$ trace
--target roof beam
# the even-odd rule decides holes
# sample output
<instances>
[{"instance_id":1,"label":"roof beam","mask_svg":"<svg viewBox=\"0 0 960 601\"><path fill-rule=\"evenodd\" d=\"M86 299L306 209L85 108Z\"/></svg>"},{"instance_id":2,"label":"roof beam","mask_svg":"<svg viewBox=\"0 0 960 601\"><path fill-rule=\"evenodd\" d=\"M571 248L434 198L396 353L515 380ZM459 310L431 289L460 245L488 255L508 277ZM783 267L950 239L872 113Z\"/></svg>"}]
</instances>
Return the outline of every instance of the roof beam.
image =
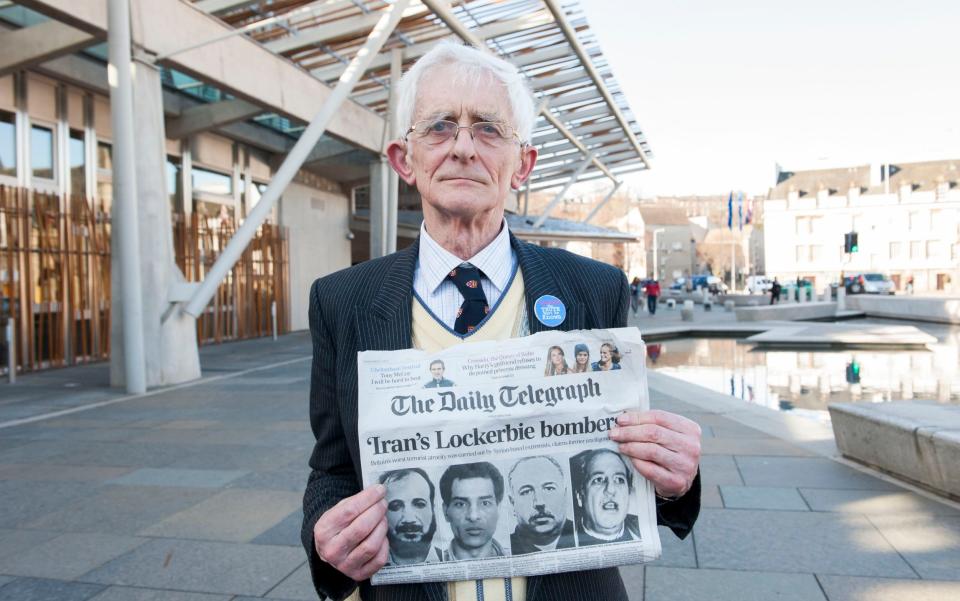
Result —
<instances>
[{"instance_id":1,"label":"roof beam","mask_svg":"<svg viewBox=\"0 0 960 601\"><path fill-rule=\"evenodd\" d=\"M98 41L96 37L65 24L52 20L25 28L0 32L0 48L4 49L0 56L0 76L31 67L66 54L71 54Z\"/></svg>"},{"instance_id":2,"label":"roof beam","mask_svg":"<svg viewBox=\"0 0 960 601\"><path fill-rule=\"evenodd\" d=\"M269 42L265 44L268 49L279 54L287 53L311 46L321 44L336 39L341 39L368 33L377 22L380 16L380 11L373 11L369 13L341 19L313 27L305 28L290 36ZM425 15L429 12L425 6L417 4L408 8L400 18L404 19L415 18Z\"/></svg>"},{"instance_id":3,"label":"roof beam","mask_svg":"<svg viewBox=\"0 0 960 601\"><path fill-rule=\"evenodd\" d=\"M625 135L646 166L650 168L650 161L633 132L629 124L617 105L606 86L604 81L594 66L589 56L577 37L576 33L567 21L562 9L556 0L543 0L545 4L551 13L587 72L623 129Z\"/></svg>"},{"instance_id":4,"label":"roof beam","mask_svg":"<svg viewBox=\"0 0 960 601\"><path fill-rule=\"evenodd\" d=\"M134 42L148 54L157 56L175 54L162 61L170 66L217 87L230 95L261 105L265 112L274 112L295 121L309 123L317 110L332 94L332 89L291 62L274 54L258 43L244 36L232 36L192 50L177 52L199 40L213 40L232 32L233 28L189 3L176 1L130 0ZM105 37L107 28L106 3L101 0L19 0L19 3L57 20L65 22L99 37ZM329 133L368 150L379 152L384 122L383 118L353 100L341 105L328 129Z\"/></svg>"},{"instance_id":5,"label":"roof beam","mask_svg":"<svg viewBox=\"0 0 960 601\"><path fill-rule=\"evenodd\" d=\"M260 0L200 0L194 4L201 10L211 13L216 13L244 7L257 3Z\"/></svg>"},{"instance_id":6,"label":"roof beam","mask_svg":"<svg viewBox=\"0 0 960 601\"><path fill-rule=\"evenodd\" d=\"M263 108L243 100L232 99L212 103L202 104L188 108L182 112L180 116L166 122L166 136L171 139L181 139L197 133L214 129L239 121L246 120L264 112Z\"/></svg>"}]
</instances>

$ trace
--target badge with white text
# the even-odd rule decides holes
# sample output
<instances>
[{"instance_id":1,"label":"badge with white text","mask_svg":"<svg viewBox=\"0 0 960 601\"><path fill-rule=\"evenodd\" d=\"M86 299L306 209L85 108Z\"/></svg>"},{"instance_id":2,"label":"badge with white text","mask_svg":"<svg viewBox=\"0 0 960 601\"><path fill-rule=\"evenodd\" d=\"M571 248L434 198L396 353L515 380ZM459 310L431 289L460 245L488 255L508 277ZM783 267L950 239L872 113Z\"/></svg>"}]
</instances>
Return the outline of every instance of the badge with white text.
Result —
<instances>
[{"instance_id":1,"label":"badge with white text","mask_svg":"<svg viewBox=\"0 0 960 601\"><path fill-rule=\"evenodd\" d=\"M536 300L534 306L535 317L544 325L548 327L554 327L558 326L565 320L566 314L566 308L562 301L556 297L551 295L543 295Z\"/></svg>"}]
</instances>

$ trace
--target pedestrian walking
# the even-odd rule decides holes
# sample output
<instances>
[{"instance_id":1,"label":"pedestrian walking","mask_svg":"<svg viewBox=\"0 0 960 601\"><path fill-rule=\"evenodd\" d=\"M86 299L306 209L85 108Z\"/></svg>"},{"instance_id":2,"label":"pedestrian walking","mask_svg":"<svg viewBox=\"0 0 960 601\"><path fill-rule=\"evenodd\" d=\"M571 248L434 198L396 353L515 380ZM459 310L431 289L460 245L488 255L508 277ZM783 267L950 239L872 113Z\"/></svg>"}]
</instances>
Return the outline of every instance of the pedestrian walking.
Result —
<instances>
[{"instance_id":1,"label":"pedestrian walking","mask_svg":"<svg viewBox=\"0 0 960 601\"><path fill-rule=\"evenodd\" d=\"M650 280L645 287L647 299L647 307L650 314L655 316L658 298L661 292L659 283L655 280Z\"/></svg>"},{"instance_id":2,"label":"pedestrian walking","mask_svg":"<svg viewBox=\"0 0 960 601\"><path fill-rule=\"evenodd\" d=\"M771 294L770 305L777 304L779 301L782 287L777 278L775 277L770 290Z\"/></svg>"},{"instance_id":3,"label":"pedestrian walking","mask_svg":"<svg viewBox=\"0 0 960 601\"><path fill-rule=\"evenodd\" d=\"M630 303L632 312L635 317L638 313L642 288L641 281L639 277L635 276L630 284Z\"/></svg>"}]
</instances>

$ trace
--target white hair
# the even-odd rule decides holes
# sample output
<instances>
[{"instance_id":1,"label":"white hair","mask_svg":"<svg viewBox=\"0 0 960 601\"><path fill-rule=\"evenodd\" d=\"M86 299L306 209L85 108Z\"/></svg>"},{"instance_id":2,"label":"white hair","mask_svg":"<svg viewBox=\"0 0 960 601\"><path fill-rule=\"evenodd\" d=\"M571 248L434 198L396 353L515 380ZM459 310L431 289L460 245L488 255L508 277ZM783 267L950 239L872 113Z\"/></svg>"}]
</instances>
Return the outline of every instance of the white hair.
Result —
<instances>
[{"instance_id":1,"label":"white hair","mask_svg":"<svg viewBox=\"0 0 960 601\"><path fill-rule=\"evenodd\" d=\"M515 66L500 58L468 46L448 41L441 41L420 58L401 79L398 85L397 122L401 131L406 131L413 123L418 85L424 73L432 67L451 64L456 64L459 70L457 79L451 85L462 85L468 83L478 83L491 76L500 82L506 90L513 117L513 126L522 141L530 142L536 117L534 100L526 81Z\"/></svg>"}]
</instances>

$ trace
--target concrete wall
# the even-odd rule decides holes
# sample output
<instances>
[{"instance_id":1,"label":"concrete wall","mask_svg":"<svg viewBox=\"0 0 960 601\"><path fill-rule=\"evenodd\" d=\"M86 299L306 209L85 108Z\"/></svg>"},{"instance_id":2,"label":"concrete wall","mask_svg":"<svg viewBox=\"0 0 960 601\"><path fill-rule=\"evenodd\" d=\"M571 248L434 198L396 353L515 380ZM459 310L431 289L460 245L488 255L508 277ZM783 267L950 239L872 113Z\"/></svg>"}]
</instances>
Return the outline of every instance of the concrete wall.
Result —
<instances>
[{"instance_id":1,"label":"concrete wall","mask_svg":"<svg viewBox=\"0 0 960 601\"><path fill-rule=\"evenodd\" d=\"M291 331L308 329L308 297L311 284L316 278L350 266L351 262L351 247L347 235L349 227L349 197L330 186L325 189L294 182L285 191L280 204L280 224L289 228L289 255Z\"/></svg>"},{"instance_id":2,"label":"concrete wall","mask_svg":"<svg viewBox=\"0 0 960 601\"><path fill-rule=\"evenodd\" d=\"M846 308L862 311L871 316L955 324L960 324L960 298L885 297L869 295L848 295L846 299Z\"/></svg>"}]
</instances>

